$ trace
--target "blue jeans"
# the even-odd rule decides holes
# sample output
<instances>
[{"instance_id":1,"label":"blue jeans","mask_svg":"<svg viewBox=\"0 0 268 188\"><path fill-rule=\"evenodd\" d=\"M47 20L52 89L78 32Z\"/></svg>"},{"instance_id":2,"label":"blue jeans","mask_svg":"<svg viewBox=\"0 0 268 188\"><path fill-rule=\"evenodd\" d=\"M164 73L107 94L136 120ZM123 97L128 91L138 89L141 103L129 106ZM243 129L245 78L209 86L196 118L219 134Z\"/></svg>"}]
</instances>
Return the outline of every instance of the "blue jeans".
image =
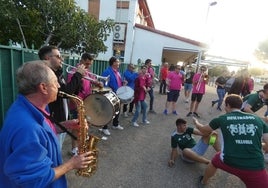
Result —
<instances>
[{"instance_id":1,"label":"blue jeans","mask_svg":"<svg viewBox=\"0 0 268 188\"><path fill-rule=\"evenodd\" d=\"M224 97L226 93L225 89L217 89L218 100L212 102L218 103L218 106L216 107L220 108L222 104Z\"/></svg>"},{"instance_id":2,"label":"blue jeans","mask_svg":"<svg viewBox=\"0 0 268 188\"><path fill-rule=\"evenodd\" d=\"M142 122L144 123L147 119L147 105L145 101L143 100L144 101L139 101L136 103L135 104L136 108L135 113L133 117L132 122L136 122L138 120L139 116L139 115L141 112L142 109Z\"/></svg>"}]
</instances>

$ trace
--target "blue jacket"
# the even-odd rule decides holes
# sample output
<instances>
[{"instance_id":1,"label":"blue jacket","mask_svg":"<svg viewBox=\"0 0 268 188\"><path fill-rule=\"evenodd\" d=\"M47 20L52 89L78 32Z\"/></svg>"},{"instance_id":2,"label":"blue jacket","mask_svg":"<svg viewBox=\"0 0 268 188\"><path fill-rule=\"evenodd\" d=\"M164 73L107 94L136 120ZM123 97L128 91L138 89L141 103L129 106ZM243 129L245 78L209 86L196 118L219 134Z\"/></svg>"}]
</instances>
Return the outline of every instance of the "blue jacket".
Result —
<instances>
[{"instance_id":1,"label":"blue jacket","mask_svg":"<svg viewBox=\"0 0 268 188\"><path fill-rule=\"evenodd\" d=\"M111 66L109 66L102 74L102 76L107 77L109 74L110 76L109 81L107 86L111 88L113 92L117 93L116 92L118 88L119 88L115 74ZM122 81L122 77L120 73L121 79L121 83Z\"/></svg>"},{"instance_id":2,"label":"blue jacket","mask_svg":"<svg viewBox=\"0 0 268 188\"><path fill-rule=\"evenodd\" d=\"M53 181L55 174L54 168L62 164L61 152L59 147L58 138L46 122L43 114L30 103L23 95L19 95L8 111L0 135L0 146L1 150L0 155L0 185L4 188L13 188L17 187L28 188L63 188L67 187L67 182L65 176Z\"/></svg>"},{"instance_id":3,"label":"blue jacket","mask_svg":"<svg viewBox=\"0 0 268 188\"><path fill-rule=\"evenodd\" d=\"M125 81L126 79L128 83L126 84L133 89L134 89L135 84L135 80L138 76L138 73L137 72L133 72L127 69L124 73L124 74Z\"/></svg>"}]
</instances>

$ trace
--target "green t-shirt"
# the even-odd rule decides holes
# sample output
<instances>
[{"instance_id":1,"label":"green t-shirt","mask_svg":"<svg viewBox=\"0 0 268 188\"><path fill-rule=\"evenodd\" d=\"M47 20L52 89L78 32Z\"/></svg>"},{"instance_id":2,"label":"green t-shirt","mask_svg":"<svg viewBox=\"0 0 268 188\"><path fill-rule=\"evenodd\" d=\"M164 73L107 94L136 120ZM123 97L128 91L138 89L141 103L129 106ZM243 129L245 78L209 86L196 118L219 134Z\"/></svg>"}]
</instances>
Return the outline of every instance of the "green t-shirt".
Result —
<instances>
[{"instance_id":1,"label":"green t-shirt","mask_svg":"<svg viewBox=\"0 0 268 188\"><path fill-rule=\"evenodd\" d=\"M253 170L259 170L264 169L264 160L262 150L262 141L261 143L263 133L268 133L268 127L262 119L257 116L253 114L245 113L237 110L220 116L212 120L209 124L212 129L220 128L222 133L221 135L222 143L222 152L221 157L223 158L223 162L227 164L236 168L242 169Z\"/></svg>"},{"instance_id":2,"label":"green t-shirt","mask_svg":"<svg viewBox=\"0 0 268 188\"><path fill-rule=\"evenodd\" d=\"M259 92L251 94L250 94L246 96L243 99L243 103L242 108L243 110L244 105L247 104L251 105L251 107L252 105L251 110L254 112L258 111L260 109L265 105L265 101L260 98L259 93Z\"/></svg>"},{"instance_id":3,"label":"green t-shirt","mask_svg":"<svg viewBox=\"0 0 268 188\"><path fill-rule=\"evenodd\" d=\"M195 146L196 144L196 142L192 136L192 135L194 128L190 127L187 127L186 131L183 133L178 133L177 131L173 132L172 136L171 137L171 147L173 148L177 148L177 146L182 150L186 148L191 148Z\"/></svg>"}]
</instances>

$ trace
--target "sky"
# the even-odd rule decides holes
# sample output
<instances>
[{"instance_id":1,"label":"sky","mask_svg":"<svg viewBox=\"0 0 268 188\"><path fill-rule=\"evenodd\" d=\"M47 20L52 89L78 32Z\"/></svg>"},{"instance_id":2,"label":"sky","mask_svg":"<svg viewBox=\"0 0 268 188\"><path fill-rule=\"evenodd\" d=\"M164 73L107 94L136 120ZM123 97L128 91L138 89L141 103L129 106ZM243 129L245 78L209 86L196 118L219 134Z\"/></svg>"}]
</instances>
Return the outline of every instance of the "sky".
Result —
<instances>
[{"instance_id":1,"label":"sky","mask_svg":"<svg viewBox=\"0 0 268 188\"><path fill-rule=\"evenodd\" d=\"M146 0L156 29L174 34L183 37L206 43L210 45L210 49L207 54L249 61L254 61L253 51L258 47L259 42L264 41L268 36L268 0L216 0L217 4L213 6L208 6L214 0Z\"/></svg>"}]
</instances>

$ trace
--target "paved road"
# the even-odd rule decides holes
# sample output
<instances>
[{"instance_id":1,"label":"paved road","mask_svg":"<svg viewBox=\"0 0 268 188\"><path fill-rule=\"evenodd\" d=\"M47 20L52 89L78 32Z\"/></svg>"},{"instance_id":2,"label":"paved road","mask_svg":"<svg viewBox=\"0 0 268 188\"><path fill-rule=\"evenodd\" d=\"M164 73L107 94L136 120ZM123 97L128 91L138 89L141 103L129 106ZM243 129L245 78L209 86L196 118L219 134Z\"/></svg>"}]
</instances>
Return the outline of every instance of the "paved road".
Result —
<instances>
[{"instance_id":1,"label":"paved road","mask_svg":"<svg viewBox=\"0 0 268 188\"><path fill-rule=\"evenodd\" d=\"M131 127L129 122L131 118L120 117L120 123L125 128L123 131L111 130L111 135L107 141L100 141L98 144L99 153L98 162L98 170L91 178L78 177L72 172L67 174L68 183L70 188L168 188L183 187L192 188L196 187L197 179L199 175L203 174L205 168L205 164L189 164L184 162L180 159L176 161L176 166L170 169L167 165L171 148L170 147L170 134L175 128L175 120L179 117L186 118L190 125L193 121L185 116L189 109L189 104L185 103L182 90L177 106L178 116L171 114L166 116L162 114L167 96L158 94L158 89L156 86L155 91L155 109L158 114L149 114L148 118L151 124L147 126ZM207 123L214 117L222 113L211 107L211 100L217 98L214 87L207 86L207 93L204 97L199 108L200 120L203 123ZM245 188L244 184L236 177L219 170L211 180L208 187L237 188ZM67 137L63 147L63 155L65 160L70 157L69 152L71 146L69 137ZM91 127L90 131L98 136L102 136L97 127ZM214 151L211 147L206 155L209 158L213 157ZM263 114L264 108L258 113Z\"/></svg>"}]
</instances>

